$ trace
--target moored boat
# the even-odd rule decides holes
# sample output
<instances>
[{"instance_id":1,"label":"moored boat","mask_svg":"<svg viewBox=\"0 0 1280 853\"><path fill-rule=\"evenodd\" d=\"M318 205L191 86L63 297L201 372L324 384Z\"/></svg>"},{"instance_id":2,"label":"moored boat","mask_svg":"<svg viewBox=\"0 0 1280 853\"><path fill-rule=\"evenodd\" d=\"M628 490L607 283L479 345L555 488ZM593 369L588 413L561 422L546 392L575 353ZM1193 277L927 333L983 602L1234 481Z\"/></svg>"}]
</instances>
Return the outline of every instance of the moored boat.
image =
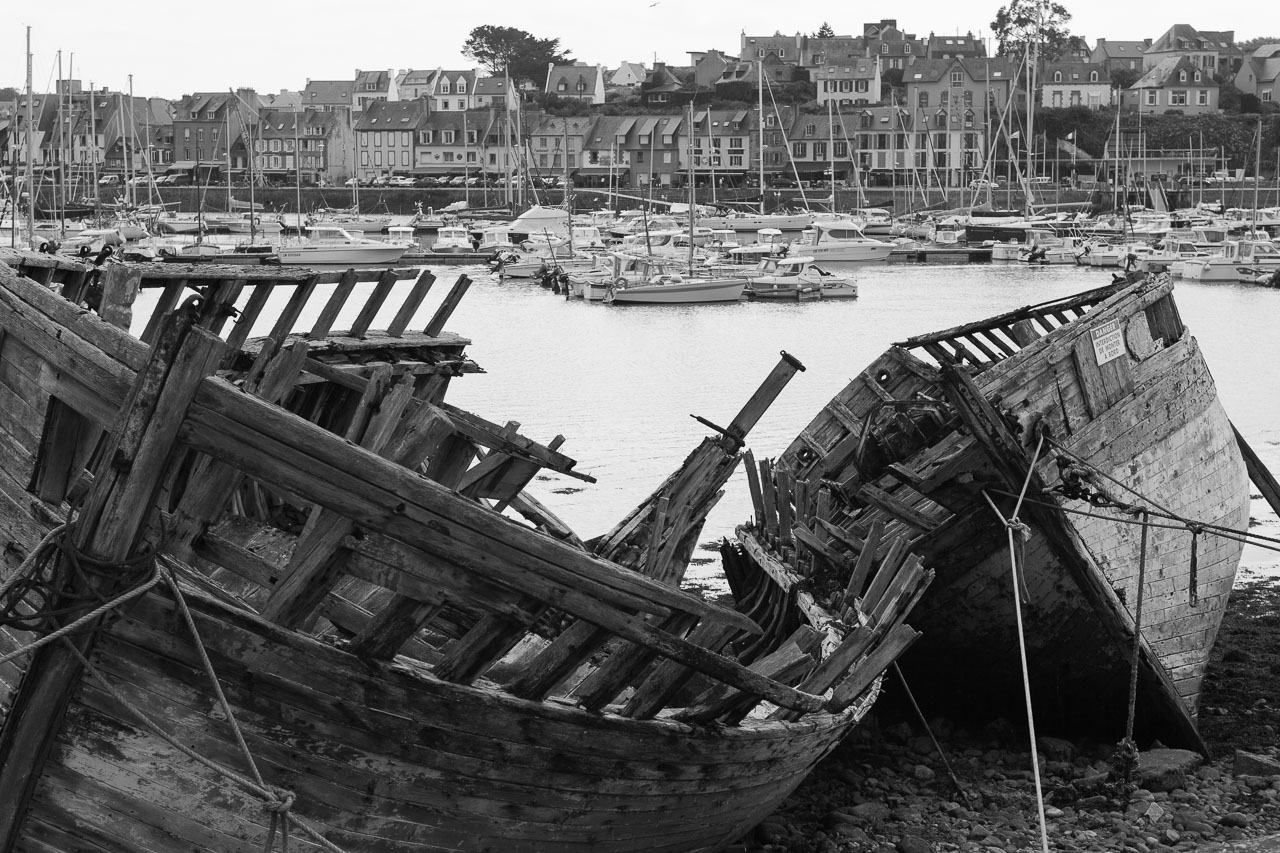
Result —
<instances>
[{"instance_id":1,"label":"moored boat","mask_svg":"<svg viewBox=\"0 0 1280 853\"><path fill-rule=\"evenodd\" d=\"M787 257L783 258L766 258L747 275L748 282L747 295L749 299L800 301L843 298L857 298L857 284L850 276L831 272L818 265L812 257Z\"/></svg>"},{"instance_id":2,"label":"moored boat","mask_svg":"<svg viewBox=\"0 0 1280 853\"><path fill-rule=\"evenodd\" d=\"M283 244L276 250L280 264L297 265L330 264L362 264L395 263L406 253L409 247L403 244L389 243L357 235L339 227L328 225L312 225L305 228L308 238L302 242Z\"/></svg>"},{"instance_id":3,"label":"moored boat","mask_svg":"<svg viewBox=\"0 0 1280 853\"><path fill-rule=\"evenodd\" d=\"M0 565L6 569L0 635L0 836L48 851L207 848L242 852L270 847L279 830L328 849L720 850L768 814L863 717L878 693L879 675L918 635L902 620L932 575L910 554L871 567L880 596L843 600L830 610L806 591L803 563L734 566L732 581L742 612L709 603L676 587L706 517L741 458L744 437L800 365L786 355L729 425L701 443L666 482L590 549L523 489L543 468L588 481L557 448L443 402L448 384L478 370L461 337L443 328L471 282L462 276L423 326L412 321L433 283L430 273L114 265L101 269L102 300L85 310L91 269L46 255L0 265L0 384L8 392L34 368L49 379L46 389L0 411L5 434L33 439L0 459ZM159 290L154 314L131 321L139 288ZM369 327L397 286L402 301L387 329ZM331 330L354 293L362 294L350 329ZM263 315L274 295L282 313ZM115 325L143 329L140 341Z\"/></svg>"}]
</instances>

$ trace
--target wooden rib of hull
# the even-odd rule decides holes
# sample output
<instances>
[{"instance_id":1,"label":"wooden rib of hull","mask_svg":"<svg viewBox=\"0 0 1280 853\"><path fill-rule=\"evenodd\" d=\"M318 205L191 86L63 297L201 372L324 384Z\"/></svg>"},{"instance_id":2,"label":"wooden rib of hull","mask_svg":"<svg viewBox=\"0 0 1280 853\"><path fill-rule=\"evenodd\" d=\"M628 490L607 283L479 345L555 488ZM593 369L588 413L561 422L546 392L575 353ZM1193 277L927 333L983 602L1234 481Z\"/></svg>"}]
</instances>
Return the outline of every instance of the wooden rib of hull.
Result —
<instances>
[{"instance_id":1,"label":"wooden rib of hull","mask_svg":"<svg viewBox=\"0 0 1280 853\"><path fill-rule=\"evenodd\" d=\"M956 333L961 356L979 364L974 383L1020 431L1024 454L1034 454L1038 424L1087 463L1177 516L1240 530L1248 521L1248 479L1232 430L1199 347L1177 320L1169 285L1146 283L1089 308L1060 313L1030 334L1006 328L1000 334ZM1138 589L1140 529L1122 512L1053 497L1064 508L1110 517L1094 518L1048 510L1072 545L1065 553L1033 520L1025 552L1025 628L1038 726L1045 731L1122 734L1125 720L1136 600L1143 596L1141 690L1137 706L1139 735L1202 748L1193 725L1202 678L1243 547L1232 538L1200 536L1193 579L1190 531L1150 528L1143 590ZM914 547L939 574L912 615L924 637L901 664L929 713L1018 718L1024 711L1007 533L980 492L985 488L1008 514L1017 485L1001 481L973 437L946 430L925 442L908 429L885 429L867 443L906 474L875 473L872 482L895 502L872 502L877 491L862 490L844 523L864 526L877 517L914 536ZM944 399L935 367L896 347L876 361L836 396L777 461L793 471L849 482L856 439L866 417L887 399ZM1095 362L1091 331L1114 319L1124 335L1124 353L1100 368ZM1035 470L1050 487L1060 482L1053 449L1046 447ZM1097 482L1122 501L1138 501L1133 495L1099 477ZM936 347L943 333L903 344Z\"/></svg>"}]
</instances>

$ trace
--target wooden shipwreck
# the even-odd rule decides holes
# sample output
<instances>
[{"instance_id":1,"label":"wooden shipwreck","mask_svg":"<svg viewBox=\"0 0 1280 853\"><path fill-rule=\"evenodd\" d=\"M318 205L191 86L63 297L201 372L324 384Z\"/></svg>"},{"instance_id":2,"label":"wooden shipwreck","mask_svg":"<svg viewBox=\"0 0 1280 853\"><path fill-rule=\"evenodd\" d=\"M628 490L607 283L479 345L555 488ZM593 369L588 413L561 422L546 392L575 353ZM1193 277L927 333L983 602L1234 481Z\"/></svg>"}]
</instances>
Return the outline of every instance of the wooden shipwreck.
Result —
<instances>
[{"instance_id":1,"label":"wooden shipwreck","mask_svg":"<svg viewBox=\"0 0 1280 853\"><path fill-rule=\"evenodd\" d=\"M861 555L883 556L905 540L938 575L911 617L924 636L900 664L926 712L978 720L1026 718L1014 592L1021 600L1032 697L1038 731L1122 736L1133 712L1137 737L1205 750L1194 724L1201 682L1237 567L1248 517L1249 483L1237 441L1198 346L1180 319L1167 278L1121 283L894 345L838 393L777 459L760 462L752 482L757 517L738 531L744 550L760 567L783 561L799 567L824 602L859 593L867 581L854 570ZM1136 649L1138 689L1132 713L1129 696ZM1010 531L1018 561L1016 585L1011 574Z\"/></svg>"},{"instance_id":2,"label":"wooden shipwreck","mask_svg":"<svg viewBox=\"0 0 1280 853\"><path fill-rule=\"evenodd\" d=\"M421 330L409 328L434 282L426 271L316 273L300 269L120 264L101 269L21 254L0 265L0 591L0 849L40 851L258 851L287 836L307 850L698 851L724 847L769 813L864 715L877 694L879 673L917 635L901 621L931 575L912 559L866 565L894 597L830 612L780 572L734 566L740 609L712 604L677 587L704 520L741 456L744 436L799 365L786 356L726 428L718 428L643 505L589 547L524 489L541 469L580 477L557 437L543 444L443 401L451 381L478 368L444 324L470 283L462 276ZM131 306L145 289L157 288L154 312L134 323ZM332 328L350 301L355 317L342 332Z\"/></svg>"}]
</instances>

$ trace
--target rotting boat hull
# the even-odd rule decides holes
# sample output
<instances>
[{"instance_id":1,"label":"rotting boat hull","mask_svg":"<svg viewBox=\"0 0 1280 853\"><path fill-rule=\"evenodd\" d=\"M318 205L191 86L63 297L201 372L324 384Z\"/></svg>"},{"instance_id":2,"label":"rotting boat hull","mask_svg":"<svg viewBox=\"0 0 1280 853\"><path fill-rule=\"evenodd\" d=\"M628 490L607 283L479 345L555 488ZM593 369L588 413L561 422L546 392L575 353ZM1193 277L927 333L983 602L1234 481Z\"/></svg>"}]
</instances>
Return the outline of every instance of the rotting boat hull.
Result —
<instances>
[{"instance_id":1,"label":"rotting boat hull","mask_svg":"<svg viewBox=\"0 0 1280 853\"><path fill-rule=\"evenodd\" d=\"M33 597L0 612L0 656L25 651L0 667L0 849L259 851L282 815L296 840L310 831L345 850L715 851L766 816L864 715L877 695L879 671L916 637L895 598L847 637L834 619L796 628L781 605L753 617L703 601L674 586L751 426L800 365L787 356L720 436L707 439L653 497L590 550L520 490L543 468L590 480L554 449L442 402L449 381L477 369L463 354L466 340L441 330L470 281L461 276L421 333L405 329L434 280L428 273L380 269L350 330L329 329L364 273L158 265L106 267L97 312L78 305L96 275L86 267L47 257L24 260L38 281L0 269L0 434L10 451L0 458L0 567L34 580L28 562L50 530L94 562L100 597L139 593L100 618L85 613L73 638L25 649L53 626L22 627ZM138 289L164 288L141 341L124 334ZM273 288L285 288L285 305L267 337L250 336ZM291 332L317 285L336 285L308 330ZM399 283L404 303L386 331L367 326ZM66 598L81 614L99 601L70 578ZM929 582L917 558L899 583L909 592ZM753 641L755 657L726 651L741 637ZM202 297L171 313L189 287ZM253 289L229 324L241 287ZM237 744L234 720L254 765ZM73 503L83 507L60 532Z\"/></svg>"},{"instance_id":2,"label":"rotting boat hull","mask_svg":"<svg viewBox=\"0 0 1280 853\"><path fill-rule=\"evenodd\" d=\"M1136 710L1138 736L1203 750L1194 722L1201 681L1243 547L1237 539L1200 534L1193 552L1191 531L1183 522L1151 517L1174 528L1148 527L1143 588L1139 590L1141 528L1127 512L1039 491L1060 485L1058 457L1083 461L1090 489L1101 488L1122 502L1161 508L1177 518L1242 531L1248 523L1249 481L1233 432L1198 346L1179 318L1167 280L1098 292L905 342L886 353L837 395L773 464L790 481L830 489L837 511L830 520L860 541L876 521L910 536L913 546L939 575L912 614L924 637L901 664L926 712L985 720L1025 716L1007 529L988 499L1008 518L1034 458L1036 475L1019 515L1030 534L1021 557L1024 630L1038 731L1119 736L1125 727L1137 600L1142 597L1140 689ZM796 512L796 525L822 530L812 513Z\"/></svg>"}]
</instances>

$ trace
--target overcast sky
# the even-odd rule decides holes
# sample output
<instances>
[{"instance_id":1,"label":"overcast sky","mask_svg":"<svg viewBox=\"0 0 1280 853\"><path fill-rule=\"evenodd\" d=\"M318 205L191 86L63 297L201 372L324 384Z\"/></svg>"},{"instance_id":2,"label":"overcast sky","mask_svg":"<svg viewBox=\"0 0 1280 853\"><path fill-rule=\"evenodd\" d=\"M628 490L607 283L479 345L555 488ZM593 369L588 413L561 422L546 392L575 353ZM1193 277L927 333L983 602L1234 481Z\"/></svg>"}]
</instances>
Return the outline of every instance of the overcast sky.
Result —
<instances>
[{"instance_id":1,"label":"overcast sky","mask_svg":"<svg viewBox=\"0 0 1280 853\"><path fill-rule=\"evenodd\" d=\"M168 0L12 2L4 12L0 30L0 84L21 88L25 81L26 26L31 26L32 74L36 91L51 91L61 50L63 75L126 92L132 74L134 94L175 98L187 93L247 86L264 93L303 88L308 79L350 79L356 69L467 68L475 65L460 54L471 28L486 24L516 27L541 38L558 38L575 59L614 68L622 61L687 64L687 52L717 49L736 55L741 30L753 35L814 31L827 21L837 34L857 34L864 22L894 16L903 30L918 36L974 33L990 38L989 22L1008 0L972 3L938 0L883 5L884 13L854 12L852 4L802 3L794 5L768 0L620 0L483 0L476 2L407 0L367 3L327 0L224 0L212 3ZM1099 36L1122 41L1156 37L1180 22L1205 30L1234 30L1237 40L1280 35L1280 16L1259 14L1256 3L1236 2L1225 8L1190 0L1171 0L1157 4L1108 0L1061 0L1073 17L1067 27L1093 44Z\"/></svg>"}]
</instances>

